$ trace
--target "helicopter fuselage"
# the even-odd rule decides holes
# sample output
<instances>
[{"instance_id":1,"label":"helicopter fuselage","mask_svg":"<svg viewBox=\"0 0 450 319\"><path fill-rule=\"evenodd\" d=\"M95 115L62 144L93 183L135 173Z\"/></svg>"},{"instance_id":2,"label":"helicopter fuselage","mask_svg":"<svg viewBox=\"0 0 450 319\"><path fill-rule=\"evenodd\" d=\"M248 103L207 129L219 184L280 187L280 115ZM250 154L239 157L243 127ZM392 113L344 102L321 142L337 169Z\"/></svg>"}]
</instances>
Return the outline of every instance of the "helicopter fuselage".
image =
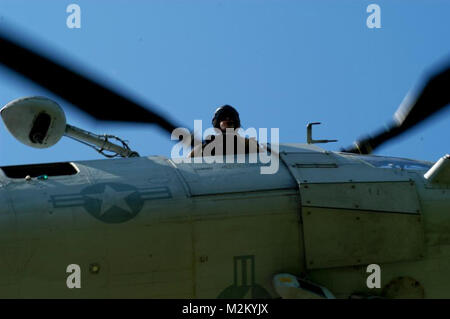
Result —
<instances>
[{"instance_id":1,"label":"helicopter fuselage","mask_svg":"<svg viewBox=\"0 0 450 319\"><path fill-rule=\"evenodd\" d=\"M356 156L352 154L329 152L312 145L282 144L280 148L280 167L276 174L265 175L260 173L261 163L175 163L170 159L158 156L52 164L2 167L0 173L0 297L15 298L105 298L114 297L139 298L278 298L272 284L273 276L279 273L291 273L327 287L338 299L354 295L443 298L449 297L450 278L447 274L450 269L450 190L448 185L431 185L423 176L432 163L385 158ZM381 271L381 287L369 289L366 282L368 275L366 269L368 264L379 264ZM68 288L68 265L80 266L80 288Z\"/></svg>"}]
</instances>

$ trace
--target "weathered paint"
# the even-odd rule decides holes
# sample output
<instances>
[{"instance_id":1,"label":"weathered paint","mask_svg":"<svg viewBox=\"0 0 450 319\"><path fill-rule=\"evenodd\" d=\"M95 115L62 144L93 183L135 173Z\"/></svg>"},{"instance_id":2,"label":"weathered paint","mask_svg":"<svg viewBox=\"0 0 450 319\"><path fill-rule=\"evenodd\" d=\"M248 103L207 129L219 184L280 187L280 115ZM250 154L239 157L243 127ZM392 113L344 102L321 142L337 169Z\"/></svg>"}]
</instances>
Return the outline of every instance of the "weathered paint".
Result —
<instances>
[{"instance_id":1,"label":"weathered paint","mask_svg":"<svg viewBox=\"0 0 450 319\"><path fill-rule=\"evenodd\" d=\"M404 241L405 253L396 259L375 258L372 262L381 264L383 285L402 275L417 279L424 288L425 296L449 297L448 283L441 278L450 268L449 237L450 219L448 215L450 199L449 189L427 185L422 172L376 168L358 160L325 151L312 145L287 145L280 147L281 160L280 169L276 175L260 175L259 164L202 164L175 164L164 157L151 157L75 162L80 172L76 175L51 177L47 180L11 180L0 174L0 228L5 231L0 234L1 263L8 269L0 275L0 297L70 297L215 298L229 294L234 297L277 296L272 286L272 277L278 273L305 274L312 280L328 288L338 297L346 297L355 292L378 293L367 289L364 265L331 264L320 269L307 269L308 253L324 256L327 252L314 249L314 241L309 240L315 238L314 230L337 231L331 219L320 222L328 214L347 209L356 201L359 206L351 208L357 214L367 214L366 227L383 230L389 224L390 240L394 241L396 229L405 233L408 224L392 220L422 217L411 245ZM73 263L80 264L82 272L82 289L66 288L66 266ZM357 251L358 237L366 234L353 229L358 226L351 223L335 234L340 237L353 232L352 246ZM308 228L304 213L307 207L316 209L315 220ZM348 261L356 256L345 256L354 250L342 249L339 258ZM310 184L316 192L306 192L301 188ZM357 197L375 191L367 201ZM416 198L404 205L395 200ZM355 189L344 191L339 187L356 185ZM360 240L361 244L368 244L371 240ZM370 248L365 247L366 255L370 255ZM245 264L247 271L237 269ZM420 231L424 232L424 240L420 239ZM322 189L325 199L320 203ZM369 216L375 216L376 226ZM424 248L420 251L421 240Z\"/></svg>"}]
</instances>

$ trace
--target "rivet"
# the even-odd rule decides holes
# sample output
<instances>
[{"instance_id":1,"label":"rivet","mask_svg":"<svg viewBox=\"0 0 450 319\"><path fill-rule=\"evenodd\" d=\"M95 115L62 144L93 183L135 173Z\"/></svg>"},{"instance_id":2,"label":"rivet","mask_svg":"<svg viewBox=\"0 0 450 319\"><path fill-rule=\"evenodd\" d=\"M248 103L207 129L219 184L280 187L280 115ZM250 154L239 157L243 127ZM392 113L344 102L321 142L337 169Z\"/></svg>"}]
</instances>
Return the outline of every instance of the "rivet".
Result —
<instances>
[{"instance_id":1,"label":"rivet","mask_svg":"<svg viewBox=\"0 0 450 319\"><path fill-rule=\"evenodd\" d=\"M97 263L93 263L89 265L89 269L90 273L94 274L98 274L100 270L100 265Z\"/></svg>"}]
</instances>

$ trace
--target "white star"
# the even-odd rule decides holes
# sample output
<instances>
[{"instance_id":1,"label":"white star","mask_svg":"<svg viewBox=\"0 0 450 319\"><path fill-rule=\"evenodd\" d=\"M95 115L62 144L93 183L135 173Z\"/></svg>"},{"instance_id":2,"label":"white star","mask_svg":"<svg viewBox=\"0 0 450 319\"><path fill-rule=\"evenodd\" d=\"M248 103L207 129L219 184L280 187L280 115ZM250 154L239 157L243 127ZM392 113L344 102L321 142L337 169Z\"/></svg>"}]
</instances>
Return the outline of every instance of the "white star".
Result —
<instances>
[{"instance_id":1,"label":"white star","mask_svg":"<svg viewBox=\"0 0 450 319\"><path fill-rule=\"evenodd\" d=\"M114 206L118 207L124 210L129 214L133 214L132 213L129 206L125 200L125 198L136 191L117 191L110 187L111 186L106 185L103 193L95 194L91 194L85 195L95 199L101 200L100 216L103 216L105 213L107 211Z\"/></svg>"}]
</instances>

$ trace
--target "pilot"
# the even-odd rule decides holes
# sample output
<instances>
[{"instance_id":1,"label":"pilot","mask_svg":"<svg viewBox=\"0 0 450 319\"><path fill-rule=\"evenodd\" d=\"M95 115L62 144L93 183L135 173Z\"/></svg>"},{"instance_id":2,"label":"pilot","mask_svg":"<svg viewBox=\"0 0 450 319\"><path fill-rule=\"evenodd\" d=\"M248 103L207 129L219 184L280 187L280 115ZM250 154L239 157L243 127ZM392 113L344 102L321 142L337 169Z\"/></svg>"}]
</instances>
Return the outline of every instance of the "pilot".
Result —
<instances>
[{"instance_id":1,"label":"pilot","mask_svg":"<svg viewBox=\"0 0 450 319\"><path fill-rule=\"evenodd\" d=\"M251 138L251 139L241 137L237 132L241 125L239 114L235 108L229 105L224 105L216 109L212 122L213 127L215 128L218 134L216 135L211 135L207 137L203 144L198 146L193 149L189 156L191 157L198 156L211 156L227 154L237 154L245 149L245 153L258 152L259 150L259 146L255 139ZM232 138L234 139L234 148L227 151L227 139ZM210 154L204 150L210 143L216 140L215 147L211 149ZM201 146L202 152L198 151Z\"/></svg>"},{"instance_id":2,"label":"pilot","mask_svg":"<svg viewBox=\"0 0 450 319\"><path fill-rule=\"evenodd\" d=\"M239 114L236 109L229 105L225 105L216 109L212 122L213 127L218 129L224 134L226 133L226 129L229 128L237 129L241 127L240 121Z\"/></svg>"}]
</instances>

